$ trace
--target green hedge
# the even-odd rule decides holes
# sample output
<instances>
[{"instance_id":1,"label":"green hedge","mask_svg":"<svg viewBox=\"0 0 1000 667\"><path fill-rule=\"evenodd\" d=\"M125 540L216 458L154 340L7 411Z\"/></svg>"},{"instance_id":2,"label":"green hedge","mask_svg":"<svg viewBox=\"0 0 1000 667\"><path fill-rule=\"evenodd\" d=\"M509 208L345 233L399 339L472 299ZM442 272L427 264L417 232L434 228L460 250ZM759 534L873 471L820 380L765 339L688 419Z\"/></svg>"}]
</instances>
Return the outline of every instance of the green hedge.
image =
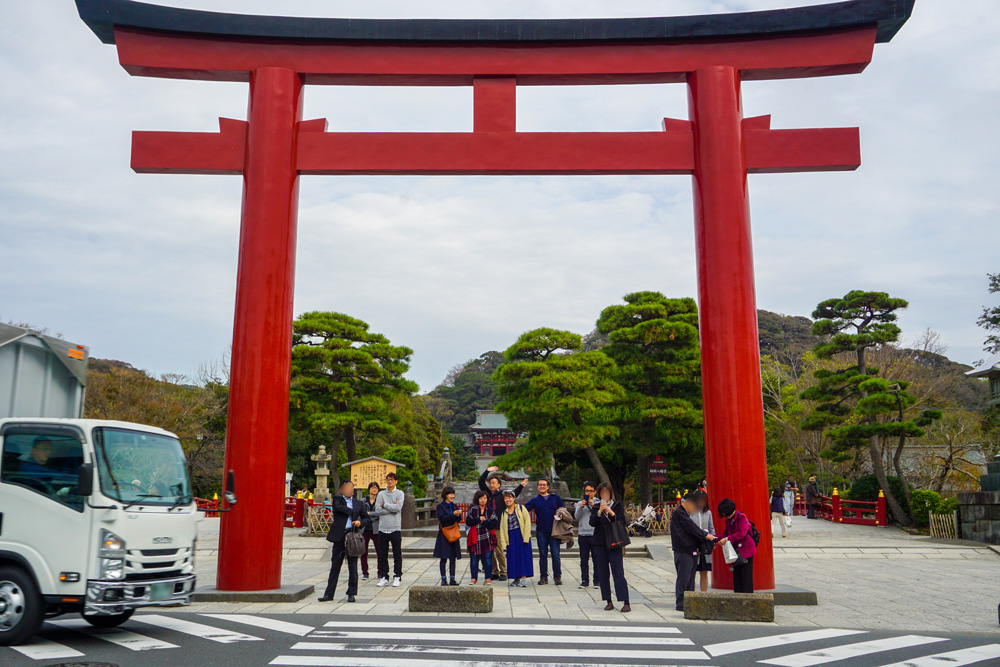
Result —
<instances>
[{"instance_id":1,"label":"green hedge","mask_svg":"<svg viewBox=\"0 0 1000 667\"><path fill-rule=\"evenodd\" d=\"M847 496L850 500L869 501L877 501L880 488L877 478L873 474L859 477L850 488ZM896 476L889 476L888 481L892 494L900 504L907 515L912 517L912 513L905 496L902 484ZM891 518L891 510L889 512Z\"/></svg>"},{"instance_id":2,"label":"green hedge","mask_svg":"<svg viewBox=\"0 0 1000 667\"><path fill-rule=\"evenodd\" d=\"M938 512L941 501L940 493L930 490L917 490L912 492L911 497L911 514L914 521L919 525L929 525L930 521L929 516L930 512Z\"/></svg>"}]
</instances>

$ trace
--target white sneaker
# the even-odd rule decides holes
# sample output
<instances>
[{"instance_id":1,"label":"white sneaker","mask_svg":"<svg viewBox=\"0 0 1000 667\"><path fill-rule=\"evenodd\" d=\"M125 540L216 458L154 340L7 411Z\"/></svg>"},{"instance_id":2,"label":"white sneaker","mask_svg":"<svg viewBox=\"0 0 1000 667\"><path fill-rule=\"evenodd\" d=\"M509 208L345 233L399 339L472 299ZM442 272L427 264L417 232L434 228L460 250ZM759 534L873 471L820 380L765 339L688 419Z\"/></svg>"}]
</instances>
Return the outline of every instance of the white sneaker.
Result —
<instances>
[{"instance_id":1,"label":"white sneaker","mask_svg":"<svg viewBox=\"0 0 1000 667\"><path fill-rule=\"evenodd\" d=\"M390 583L389 582L388 578L382 577L384 578L380 578L377 584L376 583L377 587L382 587L386 586Z\"/></svg>"},{"instance_id":2,"label":"white sneaker","mask_svg":"<svg viewBox=\"0 0 1000 667\"><path fill-rule=\"evenodd\" d=\"M401 578L399 577L394 577L393 579L392 586L395 587L399 587L401 584Z\"/></svg>"}]
</instances>

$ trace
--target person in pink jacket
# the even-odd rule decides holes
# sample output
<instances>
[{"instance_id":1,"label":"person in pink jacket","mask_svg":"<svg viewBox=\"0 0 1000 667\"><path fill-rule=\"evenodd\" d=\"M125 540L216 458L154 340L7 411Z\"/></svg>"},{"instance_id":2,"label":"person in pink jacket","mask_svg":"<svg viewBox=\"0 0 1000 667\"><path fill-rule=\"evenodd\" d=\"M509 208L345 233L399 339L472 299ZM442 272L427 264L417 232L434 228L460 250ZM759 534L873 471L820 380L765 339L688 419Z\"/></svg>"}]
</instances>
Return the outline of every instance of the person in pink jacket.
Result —
<instances>
[{"instance_id":1,"label":"person in pink jacket","mask_svg":"<svg viewBox=\"0 0 1000 667\"><path fill-rule=\"evenodd\" d=\"M727 541L732 543L740 557L737 561L732 564L734 592L743 593L754 593L753 582L753 559L757 551L757 545L752 537L751 524L745 514L737 510L735 503L730 499L726 498L719 503L718 509L719 515L725 519L725 530L717 535L719 547L725 545Z\"/></svg>"}]
</instances>

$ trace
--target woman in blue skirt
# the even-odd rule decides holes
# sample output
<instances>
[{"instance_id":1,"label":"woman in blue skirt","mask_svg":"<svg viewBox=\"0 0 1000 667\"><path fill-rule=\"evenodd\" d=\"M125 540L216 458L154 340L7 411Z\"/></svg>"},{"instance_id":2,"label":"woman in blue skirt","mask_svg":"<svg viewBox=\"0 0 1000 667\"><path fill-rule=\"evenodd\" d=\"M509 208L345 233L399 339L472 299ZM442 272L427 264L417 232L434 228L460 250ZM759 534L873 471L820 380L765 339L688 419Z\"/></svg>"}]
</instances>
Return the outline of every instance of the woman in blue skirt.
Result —
<instances>
[{"instance_id":1,"label":"woman in blue skirt","mask_svg":"<svg viewBox=\"0 0 1000 667\"><path fill-rule=\"evenodd\" d=\"M510 586L527 587L525 580L534 577L531 541L531 525L529 513L523 506L516 503L514 493L508 490L504 492L503 498L506 509L501 513L498 540L498 547L506 551L508 577L510 581Z\"/></svg>"}]
</instances>

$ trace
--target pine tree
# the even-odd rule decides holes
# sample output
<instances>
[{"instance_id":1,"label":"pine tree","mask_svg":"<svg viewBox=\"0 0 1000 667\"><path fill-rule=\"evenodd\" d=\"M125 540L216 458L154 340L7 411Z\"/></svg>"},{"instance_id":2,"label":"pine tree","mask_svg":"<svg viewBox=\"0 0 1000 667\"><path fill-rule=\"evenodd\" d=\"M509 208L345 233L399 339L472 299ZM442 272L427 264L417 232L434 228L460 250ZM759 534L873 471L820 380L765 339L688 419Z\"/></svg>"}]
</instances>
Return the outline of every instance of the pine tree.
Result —
<instances>
[{"instance_id":1,"label":"pine tree","mask_svg":"<svg viewBox=\"0 0 1000 667\"><path fill-rule=\"evenodd\" d=\"M292 377L290 398L292 417L299 424L324 433L331 438L332 451L328 452L338 461L338 449L341 442L345 445L348 460L356 459L357 433L392 433L399 418L392 410L392 401L401 394L409 395L417 391L417 385L402 376L408 370L412 349L392 345L385 336L370 331L367 323L340 313L326 312L308 312L293 321Z\"/></svg>"},{"instance_id":2,"label":"pine tree","mask_svg":"<svg viewBox=\"0 0 1000 667\"><path fill-rule=\"evenodd\" d=\"M614 362L600 351L582 352L582 337L571 332L542 328L524 333L505 353L505 362L492 375L502 400L495 408L504 414L513 431L529 431L528 441L494 463L510 470L524 465L545 469L551 465L551 457L557 453L583 451L602 481L610 481L607 471L596 450L596 445L607 437L617 435L617 428L598 419L601 409L621 398L624 393L613 379L615 369Z\"/></svg>"},{"instance_id":3,"label":"pine tree","mask_svg":"<svg viewBox=\"0 0 1000 667\"><path fill-rule=\"evenodd\" d=\"M881 292L851 291L843 297L822 301L812 315L815 320L812 331L815 336L830 337L814 347L817 357L828 359L843 353L853 354L856 364L837 370L820 369L815 374L819 384L802 392L802 397L820 403L803 422L803 429L821 430L833 443L822 455L835 461L848 460L866 446L874 473L885 495L887 505L898 523L908 526L912 521L890 489L883 459L883 447L895 439L893 462L909 505L909 487L899 460L907 439L924 435L922 427L941 417L941 411L925 410L915 419L907 419L906 411L917 400L905 390L911 383L879 377L879 369L866 365L867 350L896 342L901 332L896 323L896 311L908 307L908 302Z\"/></svg>"},{"instance_id":4,"label":"pine tree","mask_svg":"<svg viewBox=\"0 0 1000 667\"><path fill-rule=\"evenodd\" d=\"M985 341L985 345L984 350L995 354L1000 353L1000 306L991 308L983 307L983 313L977 321L979 326L990 332ZM1000 294L1000 273L995 274L988 274L989 283L988 290L989 294Z\"/></svg>"},{"instance_id":5,"label":"pine tree","mask_svg":"<svg viewBox=\"0 0 1000 667\"><path fill-rule=\"evenodd\" d=\"M650 459L654 455L665 455L672 466L688 469L695 465L699 476L704 468L702 397L700 379L700 359L697 306L692 298L669 299L657 292L638 292L624 296L626 304L609 306L603 310L597 324L598 332L608 336L609 342L600 350L616 362L617 372L615 378L624 390L624 398L610 410L611 420L619 429L618 446L635 457L638 474L641 504L652 502L652 491L649 476Z\"/></svg>"}]
</instances>

